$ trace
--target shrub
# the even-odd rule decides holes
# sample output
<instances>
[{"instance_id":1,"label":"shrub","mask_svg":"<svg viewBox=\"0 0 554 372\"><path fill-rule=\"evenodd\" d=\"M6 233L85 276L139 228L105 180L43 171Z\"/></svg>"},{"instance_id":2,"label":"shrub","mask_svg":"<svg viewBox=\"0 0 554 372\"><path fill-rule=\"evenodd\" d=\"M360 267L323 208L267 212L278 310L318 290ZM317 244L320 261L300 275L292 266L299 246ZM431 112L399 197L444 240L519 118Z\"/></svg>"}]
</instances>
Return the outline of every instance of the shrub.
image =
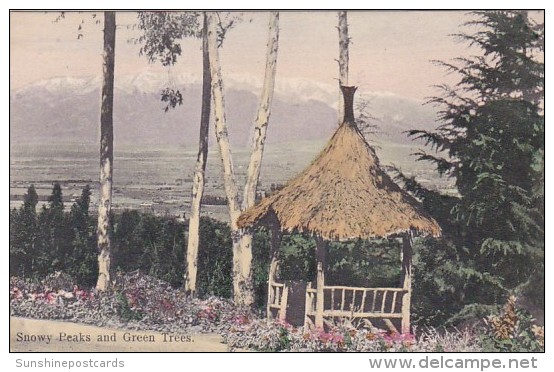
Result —
<instances>
[{"instance_id":1,"label":"shrub","mask_svg":"<svg viewBox=\"0 0 554 372\"><path fill-rule=\"evenodd\" d=\"M486 329L481 341L485 351L498 352L540 352L544 351L544 327L540 327L534 324L532 316L524 310L517 307L516 304L517 299L513 296L510 296L501 314L497 316L490 316L485 320L486 324Z\"/></svg>"},{"instance_id":2,"label":"shrub","mask_svg":"<svg viewBox=\"0 0 554 372\"><path fill-rule=\"evenodd\" d=\"M231 298L232 284L232 275L231 271L232 259L232 245L230 228L228 224L209 218L203 217L200 220L200 226L199 230L200 242L198 257L198 267L197 286L199 295L204 296L209 296L209 295L227 298ZM184 265L184 262L180 264Z\"/></svg>"},{"instance_id":3,"label":"shrub","mask_svg":"<svg viewBox=\"0 0 554 372\"><path fill-rule=\"evenodd\" d=\"M116 309L117 313L124 321L139 320L143 317L142 313L131 308L127 295L124 293L116 290L115 295L115 300L117 305Z\"/></svg>"}]
</instances>

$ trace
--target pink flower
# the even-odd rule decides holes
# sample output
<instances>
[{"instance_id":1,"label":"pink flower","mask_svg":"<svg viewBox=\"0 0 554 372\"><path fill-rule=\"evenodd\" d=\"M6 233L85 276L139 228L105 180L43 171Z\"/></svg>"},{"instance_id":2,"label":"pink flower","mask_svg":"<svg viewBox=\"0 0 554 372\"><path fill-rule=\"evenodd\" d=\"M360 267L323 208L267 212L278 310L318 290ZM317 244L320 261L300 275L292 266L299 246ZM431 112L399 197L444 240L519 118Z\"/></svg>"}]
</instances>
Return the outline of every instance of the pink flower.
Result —
<instances>
[{"instance_id":1,"label":"pink flower","mask_svg":"<svg viewBox=\"0 0 554 372\"><path fill-rule=\"evenodd\" d=\"M79 300L83 299L86 300L88 296L87 295L86 291L82 290L74 290L74 294L77 299Z\"/></svg>"},{"instance_id":2,"label":"pink flower","mask_svg":"<svg viewBox=\"0 0 554 372\"><path fill-rule=\"evenodd\" d=\"M331 340L333 342L338 344L342 344L344 341L344 335L337 333L336 333L332 335Z\"/></svg>"},{"instance_id":3,"label":"pink flower","mask_svg":"<svg viewBox=\"0 0 554 372\"><path fill-rule=\"evenodd\" d=\"M210 307L206 307L198 312L197 314L197 318L204 319L206 319L212 321L216 320L218 316L217 312L212 308Z\"/></svg>"},{"instance_id":4,"label":"pink flower","mask_svg":"<svg viewBox=\"0 0 554 372\"><path fill-rule=\"evenodd\" d=\"M48 302L50 304L54 304L56 302L56 298L57 298L56 294L52 293L53 292L48 292L45 297L46 302Z\"/></svg>"},{"instance_id":5,"label":"pink flower","mask_svg":"<svg viewBox=\"0 0 554 372\"><path fill-rule=\"evenodd\" d=\"M330 341L332 337L332 335L324 331L320 331L318 335L318 338L321 342L326 343Z\"/></svg>"},{"instance_id":6,"label":"pink flower","mask_svg":"<svg viewBox=\"0 0 554 372\"><path fill-rule=\"evenodd\" d=\"M245 315L243 314L242 314L235 316L232 321L236 325L244 325L249 323L250 322L249 318Z\"/></svg>"},{"instance_id":7,"label":"pink flower","mask_svg":"<svg viewBox=\"0 0 554 372\"><path fill-rule=\"evenodd\" d=\"M164 298L164 299L161 300L161 304L164 310L169 311L174 309L174 304L170 301Z\"/></svg>"},{"instance_id":8,"label":"pink flower","mask_svg":"<svg viewBox=\"0 0 554 372\"><path fill-rule=\"evenodd\" d=\"M322 330L319 330L317 334L317 338L320 342L325 343L332 343L339 344L339 345L344 343L344 335L338 332L326 332Z\"/></svg>"},{"instance_id":9,"label":"pink flower","mask_svg":"<svg viewBox=\"0 0 554 372\"><path fill-rule=\"evenodd\" d=\"M403 334L395 332L391 332L393 333L382 333L381 336L386 343L388 347L392 347L394 343L400 343L406 347L412 345L415 341L415 337L413 334L409 333L403 333Z\"/></svg>"},{"instance_id":10,"label":"pink flower","mask_svg":"<svg viewBox=\"0 0 554 372\"><path fill-rule=\"evenodd\" d=\"M133 307L137 302L137 298L134 294L130 293L125 293L125 295L127 299L129 306Z\"/></svg>"},{"instance_id":11,"label":"pink flower","mask_svg":"<svg viewBox=\"0 0 554 372\"><path fill-rule=\"evenodd\" d=\"M18 299L23 297L23 293L18 289L20 288L14 287L12 291L11 290L11 294L16 298L18 298Z\"/></svg>"},{"instance_id":12,"label":"pink flower","mask_svg":"<svg viewBox=\"0 0 554 372\"><path fill-rule=\"evenodd\" d=\"M293 326L284 320L278 319L276 323L282 327L288 330L290 330L294 327Z\"/></svg>"}]
</instances>

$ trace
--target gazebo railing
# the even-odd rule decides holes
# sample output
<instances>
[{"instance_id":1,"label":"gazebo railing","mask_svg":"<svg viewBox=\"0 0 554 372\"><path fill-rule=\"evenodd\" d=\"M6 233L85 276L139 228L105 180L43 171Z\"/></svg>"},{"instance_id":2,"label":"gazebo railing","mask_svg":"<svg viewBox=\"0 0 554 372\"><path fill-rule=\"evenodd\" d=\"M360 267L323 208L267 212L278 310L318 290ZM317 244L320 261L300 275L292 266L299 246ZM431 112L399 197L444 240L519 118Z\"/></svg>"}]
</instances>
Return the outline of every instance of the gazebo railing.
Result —
<instances>
[{"instance_id":1,"label":"gazebo railing","mask_svg":"<svg viewBox=\"0 0 554 372\"><path fill-rule=\"evenodd\" d=\"M408 291L401 288L371 288L340 286L323 286L324 305L322 311L324 318L342 317L345 318L362 318L397 319L401 319L405 312L403 308L403 297ZM308 285L306 292L306 316L316 316L318 311L317 306L317 289Z\"/></svg>"},{"instance_id":2,"label":"gazebo railing","mask_svg":"<svg viewBox=\"0 0 554 372\"><path fill-rule=\"evenodd\" d=\"M278 283L270 280L268 287L268 294L267 313L269 317L273 317L273 310L277 310L277 315L279 319L285 319L286 315L286 310L288 299L288 287L286 287L284 283Z\"/></svg>"}]
</instances>

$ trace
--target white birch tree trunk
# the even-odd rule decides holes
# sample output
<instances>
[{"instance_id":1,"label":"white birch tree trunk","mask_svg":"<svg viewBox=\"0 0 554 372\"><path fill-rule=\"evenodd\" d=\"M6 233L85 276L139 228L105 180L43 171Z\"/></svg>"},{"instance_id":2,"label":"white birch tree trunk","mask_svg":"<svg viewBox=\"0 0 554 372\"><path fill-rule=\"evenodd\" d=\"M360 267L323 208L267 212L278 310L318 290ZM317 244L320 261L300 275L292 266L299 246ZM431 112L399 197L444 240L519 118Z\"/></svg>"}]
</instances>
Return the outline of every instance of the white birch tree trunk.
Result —
<instances>
[{"instance_id":1,"label":"white birch tree trunk","mask_svg":"<svg viewBox=\"0 0 554 372\"><path fill-rule=\"evenodd\" d=\"M254 125L254 132L251 155L247 173L247 179L245 184L242 211L255 204L256 191L258 185L265 143L270 116L274 90L278 51L279 29L279 12L270 12L266 59L265 76L256 119ZM254 293L252 275L252 247L253 235L248 231L240 231L237 251L238 259L234 260L234 271L239 275L233 279L234 290L239 291L240 295L235 297L235 301L245 306L251 306L254 302Z\"/></svg>"},{"instance_id":2,"label":"white birch tree trunk","mask_svg":"<svg viewBox=\"0 0 554 372\"><path fill-rule=\"evenodd\" d=\"M279 28L279 12L271 12L270 14L265 73L263 86L256 119L254 125L254 134L252 146L252 151L248 168L247 179L244 191L243 206L243 210L247 209L255 204L256 191L259 179L268 124L269 122L274 91L278 50Z\"/></svg>"},{"instance_id":3,"label":"white birch tree trunk","mask_svg":"<svg viewBox=\"0 0 554 372\"><path fill-rule=\"evenodd\" d=\"M201 209L201 201L203 196L205 183L205 174L208 151L208 144L211 104L211 81L210 64L208 51L207 18L207 13L204 11L203 18L202 42L203 60L203 74L202 97L202 103L200 124L199 147L196 164L191 199L191 211L189 221L188 240L187 245L185 283L184 285L185 291L188 295L195 296L196 292L199 240L199 229Z\"/></svg>"},{"instance_id":4,"label":"white birch tree trunk","mask_svg":"<svg viewBox=\"0 0 554 372\"><path fill-rule=\"evenodd\" d=\"M251 306L254 302L254 297L252 279L252 234L237 227L237 220L242 210L239 204L238 191L234 172L231 152L226 125L223 85L217 45L217 31L216 14L208 13L208 36L210 68L212 79L212 91L214 106L216 137L219 147L224 173L225 190L227 195L231 225L233 248L233 290L235 303L240 306ZM254 204L267 130L270 114L270 109L273 96L278 45L278 22L279 16L277 12L272 12L270 18L270 26L265 78L257 118L255 122L255 132L253 140L253 146L244 193L244 200L243 207L248 207Z\"/></svg>"},{"instance_id":5,"label":"white birch tree trunk","mask_svg":"<svg viewBox=\"0 0 554 372\"><path fill-rule=\"evenodd\" d=\"M347 16L347 11L340 11L338 13L339 51L339 58L338 62L339 66L339 82L340 86L348 86L349 49L349 42ZM344 104L342 98L342 93L339 88L339 103L338 116L339 126L342 122L344 117Z\"/></svg>"},{"instance_id":6,"label":"white birch tree trunk","mask_svg":"<svg viewBox=\"0 0 554 372\"><path fill-rule=\"evenodd\" d=\"M211 78L211 88L214 105L215 127L215 134L218 145L224 173L224 187L228 202L229 212L232 231L237 231L237 220L241 212L239 202L238 192L234 169L233 162L226 121L225 105L223 83L220 63L217 36L217 15L213 12L209 12L207 17L208 21L208 49Z\"/></svg>"},{"instance_id":7,"label":"white birch tree trunk","mask_svg":"<svg viewBox=\"0 0 554 372\"><path fill-rule=\"evenodd\" d=\"M99 253L98 260L99 267L98 278L96 288L100 291L106 290L110 284L111 247L109 234L110 226L110 216L112 200L113 152L113 99L116 25L115 20L115 12L104 12L104 41L103 64L103 77L101 111L100 124L101 128L100 149L100 190L98 212L97 241Z\"/></svg>"},{"instance_id":8,"label":"white birch tree trunk","mask_svg":"<svg viewBox=\"0 0 554 372\"><path fill-rule=\"evenodd\" d=\"M224 176L224 188L228 200L228 204L231 228L233 256L233 267L232 271L233 279L233 292L235 303L240 306L244 297L239 284L241 273L241 264L240 243L242 234L237 227L237 220L241 212L237 185L234 170L231 150L229 141L226 121L225 106L223 83L219 56L217 34L217 13L210 12L208 15L208 49L211 77L211 86L214 105L215 127L215 132L223 168Z\"/></svg>"}]
</instances>

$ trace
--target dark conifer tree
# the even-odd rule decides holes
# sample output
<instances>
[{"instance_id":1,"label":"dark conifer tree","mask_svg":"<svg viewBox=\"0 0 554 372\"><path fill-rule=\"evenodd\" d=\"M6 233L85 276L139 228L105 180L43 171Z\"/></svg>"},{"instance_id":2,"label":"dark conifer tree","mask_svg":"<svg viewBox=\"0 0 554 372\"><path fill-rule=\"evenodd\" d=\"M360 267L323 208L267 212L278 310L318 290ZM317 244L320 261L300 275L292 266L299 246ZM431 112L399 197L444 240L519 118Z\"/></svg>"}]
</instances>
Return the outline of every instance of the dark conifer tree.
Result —
<instances>
[{"instance_id":1,"label":"dark conifer tree","mask_svg":"<svg viewBox=\"0 0 554 372\"><path fill-rule=\"evenodd\" d=\"M22 207L18 210L14 209L10 211L10 275L31 276L35 265L35 259L37 239L37 218L36 207L38 203L38 196L34 186L35 185L31 185L24 196L24 201Z\"/></svg>"},{"instance_id":2,"label":"dark conifer tree","mask_svg":"<svg viewBox=\"0 0 554 372\"><path fill-rule=\"evenodd\" d=\"M401 175L407 188L422 199L427 209L442 223L445 236L456 248L451 259L459 261L445 275L445 266L438 268L447 283L457 282L460 305L474 303L491 304L502 302L507 293L524 293L526 288L544 288L541 276L544 272L544 66L543 61L544 25L533 21L527 11L481 11L472 13L476 20L467 23L478 31L456 36L481 50L481 54L470 58L458 58L453 63L437 62L460 76L456 87L442 86L442 95L430 101L440 107L438 119L440 126L433 132L411 130L408 135L423 140L435 153L420 151L417 155L419 160L434 162L439 174L454 178L459 197L447 197L423 188L413 179L407 179ZM543 298L533 298L535 302L542 303Z\"/></svg>"},{"instance_id":3,"label":"dark conifer tree","mask_svg":"<svg viewBox=\"0 0 554 372\"><path fill-rule=\"evenodd\" d=\"M97 249L95 229L95 224L89 215L89 210L91 194L90 186L86 185L83 189L81 195L72 206L69 216L70 225L73 230L73 238L70 257L68 257L67 272L74 277L79 284L88 287L94 285L98 273L97 254Z\"/></svg>"}]
</instances>

